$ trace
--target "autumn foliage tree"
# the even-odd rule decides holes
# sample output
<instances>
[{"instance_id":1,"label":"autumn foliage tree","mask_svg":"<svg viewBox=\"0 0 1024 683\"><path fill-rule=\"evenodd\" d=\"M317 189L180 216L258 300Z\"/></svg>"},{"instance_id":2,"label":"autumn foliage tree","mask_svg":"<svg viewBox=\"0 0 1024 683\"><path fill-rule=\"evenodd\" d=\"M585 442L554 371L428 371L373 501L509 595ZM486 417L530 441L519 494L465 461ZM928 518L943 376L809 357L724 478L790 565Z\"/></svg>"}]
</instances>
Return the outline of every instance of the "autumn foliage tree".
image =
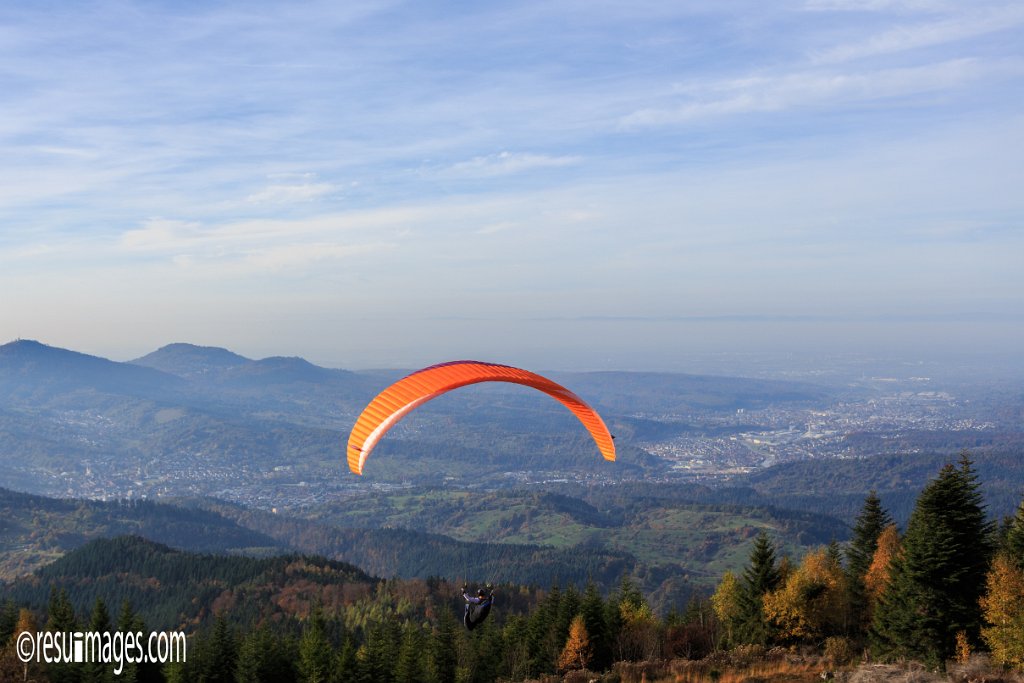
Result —
<instances>
[{"instance_id":1,"label":"autumn foliage tree","mask_svg":"<svg viewBox=\"0 0 1024 683\"><path fill-rule=\"evenodd\" d=\"M732 571L726 571L723 575L722 579L711 599L712 606L716 615L723 626L723 645L730 646L734 643L735 635L741 614L740 602L740 585Z\"/></svg>"},{"instance_id":2,"label":"autumn foliage tree","mask_svg":"<svg viewBox=\"0 0 1024 683\"><path fill-rule=\"evenodd\" d=\"M764 615L776 628L775 637L781 641L798 642L817 642L831 635L837 635L844 632L849 609L847 578L837 559L824 547L805 555L798 567L787 576L783 585L776 590L766 593L764 597Z\"/></svg>"},{"instance_id":3,"label":"autumn foliage tree","mask_svg":"<svg viewBox=\"0 0 1024 683\"><path fill-rule=\"evenodd\" d=\"M996 557L986 579L986 592L980 601L986 625L982 630L982 637L997 661L1007 665L1024 668L1024 502L1022 502L1011 525L1002 551Z\"/></svg>"},{"instance_id":4,"label":"autumn foliage tree","mask_svg":"<svg viewBox=\"0 0 1024 683\"><path fill-rule=\"evenodd\" d=\"M996 660L1004 664L1024 668L1024 571L1006 556L1001 554L994 561L993 566L988 575L986 585L987 590L981 601L984 617L987 624L982 630L983 638Z\"/></svg>"},{"instance_id":5,"label":"autumn foliage tree","mask_svg":"<svg viewBox=\"0 0 1024 683\"><path fill-rule=\"evenodd\" d=\"M591 658L591 649L588 634L583 616L578 614L571 621L567 640L558 661L558 669L564 671L579 669L585 669Z\"/></svg>"},{"instance_id":6,"label":"autumn foliage tree","mask_svg":"<svg viewBox=\"0 0 1024 683\"><path fill-rule=\"evenodd\" d=\"M895 524L891 524L885 528L878 539L876 551L869 567L863 579L866 602L866 614L869 620L879 599L889 582L891 566L901 549L899 534Z\"/></svg>"}]
</instances>

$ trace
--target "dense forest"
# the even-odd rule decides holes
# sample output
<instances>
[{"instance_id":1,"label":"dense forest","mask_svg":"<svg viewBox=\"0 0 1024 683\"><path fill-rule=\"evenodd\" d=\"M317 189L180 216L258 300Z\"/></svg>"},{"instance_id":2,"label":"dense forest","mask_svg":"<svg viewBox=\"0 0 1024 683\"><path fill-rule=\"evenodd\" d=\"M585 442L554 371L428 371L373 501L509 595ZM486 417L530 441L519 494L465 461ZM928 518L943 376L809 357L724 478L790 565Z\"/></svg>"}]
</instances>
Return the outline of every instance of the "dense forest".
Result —
<instances>
[{"instance_id":1,"label":"dense forest","mask_svg":"<svg viewBox=\"0 0 1024 683\"><path fill-rule=\"evenodd\" d=\"M863 660L917 662L933 671L961 665L983 651L994 672L1024 669L1024 500L1013 517L998 521L988 518L974 464L965 453L957 464L945 464L921 492L902 532L874 492L864 499L848 545L827 544L798 558L784 556L767 532L759 535L741 572L726 572L710 598L694 598L685 609L658 615L628 574L606 595L593 583L555 583L541 587L497 585L492 616L471 632L461 625L461 588L445 580L376 579L347 564L300 556L253 558L194 555L132 537L95 541L8 588L0 613L0 680L27 673L14 658L13 639L20 630L180 628L190 633L187 661L161 667L131 665L118 680L155 681L454 681L591 680L722 680L727 671L775 660L806 673L849 670ZM69 665L30 668L33 681L113 681L109 671Z\"/></svg>"}]
</instances>

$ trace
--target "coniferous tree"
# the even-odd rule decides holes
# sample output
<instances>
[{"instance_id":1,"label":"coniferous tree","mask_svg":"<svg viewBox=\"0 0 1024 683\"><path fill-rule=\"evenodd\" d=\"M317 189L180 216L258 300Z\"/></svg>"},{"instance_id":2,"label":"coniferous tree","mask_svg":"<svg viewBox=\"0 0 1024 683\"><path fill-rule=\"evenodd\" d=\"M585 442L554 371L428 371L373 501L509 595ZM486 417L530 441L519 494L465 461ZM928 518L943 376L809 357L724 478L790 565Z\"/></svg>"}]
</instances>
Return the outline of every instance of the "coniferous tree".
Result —
<instances>
[{"instance_id":1,"label":"coniferous tree","mask_svg":"<svg viewBox=\"0 0 1024 683\"><path fill-rule=\"evenodd\" d=\"M506 621L502 633L502 646L503 658L502 669L505 676L512 680L523 680L530 677L530 662L528 642L528 624L526 618L521 615L512 615Z\"/></svg>"},{"instance_id":2,"label":"coniferous tree","mask_svg":"<svg viewBox=\"0 0 1024 683\"><path fill-rule=\"evenodd\" d=\"M160 663L152 661L125 663L123 672L117 679L119 683L163 683L164 679ZM148 631L142 618L134 612L130 600L123 601L116 625L117 632L126 633L131 632L144 634Z\"/></svg>"},{"instance_id":3,"label":"coniferous tree","mask_svg":"<svg viewBox=\"0 0 1024 683\"><path fill-rule=\"evenodd\" d=\"M65 588L51 590L47 615L46 630L55 632L72 633L81 630L67 592ZM81 683L82 673L82 665L71 662L53 662L47 667L50 680L54 683Z\"/></svg>"},{"instance_id":4,"label":"coniferous tree","mask_svg":"<svg viewBox=\"0 0 1024 683\"><path fill-rule=\"evenodd\" d=\"M772 630L764 616L764 595L778 587L781 579L780 572L776 563L775 548L763 530L755 540L748 565L741 576L738 604L739 610L736 633L737 641L766 645L771 638Z\"/></svg>"},{"instance_id":5,"label":"coniferous tree","mask_svg":"<svg viewBox=\"0 0 1024 683\"><path fill-rule=\"evenodd\" d=\"M114 679L113 670L116 664L103 662L98 658L80 665L80 682L85 683L111 683ZM109 613L102 598L97 598L90 619L88 630L95 633L106 633L112 630ZM133 678L133 671L130 671L128 676Z\"/></svg>"},{"instance_id":6,"label":"coniferous tree","mask_svg":"<svg viewBox=\"0 0 1024 683\"><path fill-rule=\"evenodd\" d=\"M212 633L197 647L199 651L198 676L205 683L234 683L235 678L234 673L237 657L237 647L235 637L224 613L217 616L214 622Z\"/></svg>"},{"instance_id":7,"label":"coniferous tree","mask_svg":"<svg viewBox=\"0 0 1024 683\"><path fill-rule=\"evenodd\" d=\"M603 670L611 666L611 647L608 637L608 631L605 619L606 615L606 610L604 601L593 581L588 581L580 605L580 613L583 618L590 642L592 655L592 665L599 670Z\"/></svg>"},{"instance_id":8,"label":"coniferous tree","mask_svg":"<svg viewBox=\"0 0 1024 683\"><path fill-rule=\"evenodd\" d=\"M624 623L623 613L621 609L620 602L615 595L611 595L606 603L605 610L605 614L606 636L609 649L609 664L615 659L616 651L616 645L620 638Z\"/></svg>"},{"instance_id":9,"label":"coniferous tree","mask_svg":"<svg viewBox=\"0 0 1024 683\"><path fill-rule=\"evenodd\" d=\"M72 632L77 631L78 623L66 589L62 587L59 591L52 589L47 613L48 617L47 624L47 630L53 631Z\"/></svg>"},{"instance_id":10,"label":"coniferous tree","mask_svg":"<svg viewBox=\"0 0 1024 683\"><path fill-rule=\"evenodd\" d=\"M373 680L377 683L390 683L393 679L395 663L397 659L399 646L401 638L399 627L393 619L382 622L376 622L370 626L366 641L367 653L366 663Z\"/></svg>"},{"instance_id":11,"label":"coniferous tree","mask_svg":"<svg viewBox=\"0 0 1024 683\"><path fill-rule=\"evenodd\" d=\"M1022 501L1010 523L1006 536L1004 544L1004 551L1008 558L1024 569L1024 499Z\"/></svg>"},{"instance_id":12,"label":"coniferous tree","mask_svg":"<svg viewBox=\"0 0 1024 683\"><path fill-rule=\"evenodd\" d=\"M989 557L991 525L987 522L979 486L969 457L963 453L959 467L945 465L937 478L928 484L918 498L903 540L903 549L891 565L889 582L877 605L870 634L874 651L883 657L907 657L923 661L931 666L942 667L955 652L957 631L964 631L971 642L978 642L981 624L979 600L984 589Z\"/></svg>"},{"instance_id":13,"label":"coniferous tree","mask_svg":"<svg viewBox=\"0 0 1024 683\"><path fill-rule=\"evenodd\" d=\"M433 683L449 683L455 681L456 672L458 663L456 647L456 623L455 618L450 609L444 608L441 612L438 623L433 645L431 649L433 662L431 679Z\"/></svg>"},{"instance_id":14,"label":"coniferous tree","mask_svg":"<svg viewBox=\"0 0 1024 683\"><path fill-rule=\"evenodd\" d=\"M557 580L529 617L529 645L531 657L531 667L534 672L550 672L554 670L555 661L560 653L563 641L559 638L558 616L561 599L561 590Z\"/></svg>"},{"instance_id":15,"label":"coniferous tree","mask_svg":"<svg viewBox=\"0 0 1024 683\"><path fill-rule=\"evenodd\" d=\"M569 584L563 592L557 608L558 610L556 617L556 640L564 643L568 636L571 623L580 610L580 595L575 585Z\"/></svg>"},{"instance_id":16,"label":"coniferous tree","mask_svg":"<svg viewBox=\"0 0 1024 683\"><path fill-rule=\"evenodd\" d=\"M279 681L287 683L296 679L295 671L292 665L293 656L288 651L288 642L273 634L266 625L261 625L244 636L238 648L238 661L235 671L235 683L275 683Z\"/></svg>"},{"instance_id":17,"label":"coniferous tree","mask_svg":"<svg viewBox=\"0 0 1024 683\"><path fill-rule=\"evenodd\" d=\"M642 594L629 576L624 575L617 594L614 598L617 602L620 626L615 641L614 654L617 659L629 661L637 661L651 658L656 655L660 640L659 626L650 607L643 598Z\"/></svg>"},{"instance_id":18,"label":"coniferous tree","mask_svg":"<svg viewBox=\"0 0 1024 683\"><path fill-rule=\"evenodd\" d=\"M396 683L424 683L425 677L422 656L423 644L423 636L419 628L411 624L407 624L403 629L401 642L398 652L394 675Z\"/></svg>"},{"instance_id":19,"label":"coniferous tree","mask_svg":"<svg viewBox=\"0 0 1024 683\"><path fill-rule=\"evenodd\" d=\"M341 647L338 652L334 669L334 676L331 683L346 683L356 680L358 675L357 670L356 647L351 637L346 635Z\"/></svg>"},{"instance_id":20,"label":"coniferous tree","mask_svg":"<svg viewBox=\"0 0 1024 683\"><path fill-rule=\"evenodd\" d=\"M5 645L12 639L18 621L19 611L11 600L5 600L0 611L0 648Z\"/></svg>"},{"instance_id":21,"label":"coniferous tree","mask_svg":"<svg viewBox=\"0 0 1024 683\"><path fill-rule=\"evenodd\" d=\"M327 635L323 616L320 606L315 606L305 626L299 646L298 672L301 683L328 683L332 674L333 655Z\"/></svg>"},{"instance_id":22,"label":"coniferous tree","mask_svg":"<svg viewBox=\"0 0 1024 683\"><path fill-rule=\"evenodd\" d=\"M853 536L846 551L848 584L850 595L850 605L853 621L858 630L866 628L869 621L868 599L865 589L864 579L870 567L878 546L878 540L883 530L892 523L891 514L881 506L883 505L873 489L865 499L862 509L856 520L853 530Z\"/></svg>"},{"instance_id":23,"label":"coniferous tree","mask_svg":"<svg viewBox=\"0 0 1024 683\"><path fill-rule=\"evenodd\" d=\"M501 632L496 625L494 620L488 620L474 631L470 640L471 644L470 681L474 683L492 683L497 679L501 669L503 641Z\"/></svg>"}]
</instances>

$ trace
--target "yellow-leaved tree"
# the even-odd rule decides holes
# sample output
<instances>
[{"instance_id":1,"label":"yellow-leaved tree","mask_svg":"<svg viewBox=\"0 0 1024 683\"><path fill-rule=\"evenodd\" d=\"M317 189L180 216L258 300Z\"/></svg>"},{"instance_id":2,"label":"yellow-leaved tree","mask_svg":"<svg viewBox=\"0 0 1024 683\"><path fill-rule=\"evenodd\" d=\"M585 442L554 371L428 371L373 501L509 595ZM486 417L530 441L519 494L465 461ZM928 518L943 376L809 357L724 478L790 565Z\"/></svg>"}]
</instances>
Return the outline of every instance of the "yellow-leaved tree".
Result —
<instances>
[{"instance_id":1,"label":"yellow-leaved tree","mask_svg":"<svg viewBox=\"0 0 1024 683\"><path fill-rule=\"evenodd\" d=\"M825 637L843 632L849 615L848 594L845 574L835 558L830 556L826 548L821 548L806 555L796 569L790 572L782 587L764 595L764 611L766 618L775 624L778 629L777 637L786 641L817 641Z\"/></svg>"},{"instance_id":2,"label":"yellow-leaved tree","mask_svg":"<svg viewBox=\"0 0 1024 683\"><path fill-rule=\"evenodd\" d=\"M713 609L724 629L724 642L721 644L727 647L734 644L735 630L737 622L740 616L740 587L735 575L727 570L723 575L722 579L711 599Z\"/></svg>"},{"instance_id":3,"label":"yellow-leaved tree","mask_svg":"<svg viewBox=\"0 0 1024 683\"><path fill-rule=\"evenodd\" d=\"M1006 554L999 554L995 559L986 579L986 591L980 601L984 618L988 625L982 629L982 636L997 661L1007 665L1024 668L1024 570Z\"/></svg>"}]
</instances>

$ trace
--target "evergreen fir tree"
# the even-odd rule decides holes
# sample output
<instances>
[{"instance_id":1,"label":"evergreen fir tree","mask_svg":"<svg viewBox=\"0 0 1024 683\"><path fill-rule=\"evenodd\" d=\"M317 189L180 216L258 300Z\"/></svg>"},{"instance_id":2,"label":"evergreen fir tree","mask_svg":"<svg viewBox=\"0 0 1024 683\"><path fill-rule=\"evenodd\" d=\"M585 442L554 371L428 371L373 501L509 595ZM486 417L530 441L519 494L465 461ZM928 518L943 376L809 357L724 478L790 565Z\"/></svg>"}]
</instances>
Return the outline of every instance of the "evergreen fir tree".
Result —
<instances>
[{"instance_id":1,"label":"evergreen fir tree","mask_svg":"<svg viewBox=\"0 0 1024 683\"><path fill-rule=\"evenodd\" d=\"M65 588L51 590L46 627L48 631L71 633L81 630L67 592ZM53 662L48 667L49 680L53 683L81 683L82 673L82 665L70 662Z\"/></svg>"},{"instance_id":2,"label":"evergreen fir tree","mask_svg":"<svg viewBox=\"0 0 1024 683\"><path fill-rule=\"evenodd\" d=\"M530 615L528 624L529 638L529 647L531 658L531 667L534 672L552 672L563 641L559 639L558 613L561 600L561 590L557 580L537 607Z\"/></svg>"},{"instance_id":3,"label":"evergreen fir tree","mask_svg":"<svg viewBox=\"0 0 1024 683\"><path fill-rule=\"evenodd\" d=\"M502 672L505 677L511 680L517 681L529 678L531 673L528 643L528 626L526 618L521 615L510 615L506 621L502 633Z\"/></svg>"},{"instance_id":4,"label":"evergreen fir tree","mask_svg":"<svg viewBox=\"0 0 1024 683\"><path fill-rule=\"evenodd\" d=\"M220 614L216 617L211 634L202 641L202 645L198 648L200 657L198 665L199 675L205 683L234 683L235 678L234 673L237 657L237 647L235 637L224 615Z\"/></svg>"},{"instance_id":5,"label":"evergreen fir tree","mask_svg":"<svg viewBox=\"0 0 1024 683\"><path fill-rule=\"evenodd\" d=\"M588 581L580 605L580 613L584 621L584 625L589 636L592 656L591 663L598 670L603 670L611 666L611 649L605 617L606 611L604 601L593 581Z\"/></svg>"},{"instance_id":6,"label":"evergreen fir tree","mask_svg":"<svg viewBox=\"0 0 1024 683\"><path fill-rule=\"evenodd\" d=\"M937 478L928 484L918 498L903 541L903 550L891 565L889 583L876 608L870 634L874 651L885 657L906 657L922 660L931 666L940 667L955 653L957 631L964 631L971 642L979 642L981 619L979 601L985 586L985 578L991 553L990 541L991 525L987 522L979 486L969 456L962 454L959 467L946 464Z\"/></svg>"},{"instance_id":7,"label":"evergreen fir tree","mask_svg":"<svg viewBox=\"0 0 1024 683\"><path fill-rule=\"evenodd\" d=\"M118 683L164 683L164 677L160 663L150 661L126 663L123 672L117 679ZM125 599L123 603L117 619L116 630L122 633L149 633L141 617L134 613L130 600Z\"/></svg>"},{"instance_id":8,"label":"evergreen fir tree","mask_svg":"<svg viewBox=\"0 0 1024 683\"><path fill-rule=\"evenodd\" d=\"M111 683L114 679L113 671L115 664L102 662L98 656L102 653L96 653L97 658L91 661L80 664L80 683ZM106 633L111 631L112 627L108 611L102 598L97 598L90 620L88 630L97 633Z\"/></svg>"},{"instance_id":9,"label":"evergreen fir tree","mask_svg":"<svg viewBox=\"0 0 1024 683\"><path fill-rule=\"evenodd\" d=\"M868 598L865 591L864 577L870 567L878 545L878 540L883 530L892 523L891 514L881 506L881 502L873 489L865 499L862 509L853 528L853 536L846 551L848 584L850 595L849 599L854 627L858 632L867 627L868 616Z\"/></svg>"},{"instance_id":10,"label":"evergreen fir tree","mask_svg":"<svg viewBox=\"0 0 1024 683\"><path fill-rule=\"evenodd\" d=\"M357 669L356 648L351 636L346 636L338 653L334 669L334 676L331 683L348 683L357 679Z\"/></svg>"},{"instance_id":11,"label":"evergreen fir tree","mask_svg":"<svg viewBox=\"0 0 1024 683\"><path fill-rule=\"evenodd\" d=\"M332 673L333 655L326 633L324 618L320 606L315 606L309 619L305 625L299 647L299 659L298 664L299 682L304 683L328 683Z\"/></svg>"},{"instance_id":12,"label":"evergreen fir tree","mask_svg":"<svg viewBox=\"0 0 1024 683\"><path fill-rule=\"evenodd\" d=\"M17 624L19 612L13 602L9 600L4 600L3 606L0 610L0 647L6 645L8 641L12 639Z\"/></svg>"},{"instance_id":13,"label":"evergreen fir tree","mask_svg":"<svg viewBox=\"0 0 1024 683\"><path fill-rule=\"evenodd\" d=\"M61 588L58 592L55 588L51 593L48 610L47 631L73 632L79 629L74 610L65 588Z\"/></svg>"},{"instance_id":14,"label":"evergreen fir tree","mask_svg":"<svg viewBox=\"0 0 1024 683\"><path fill-rule=\"evenodd\" d=\"M395 668L395 683L424 683L424 670L422 658L423 638L419 628L411 624L407 624L403 630L401 643L398 652Z\"/></svg>"},{"instance_id":15,"label":"evergreen fir tree","mask_svg":"<svg viewBox=\"0 0 1024 683\"><path fill-rule=\"evenodd\" d=\"M503 644L502 635L494 620L489 620L473 632L471 639L472 659L471 664L471 675L470 679L472 683L492 683L497 679L500 672L502 661Z\"/></svg>"},{"instance_id":16,"label":"evergreen fir tree","mask_svg":"<svg viewBox=\"0 0 1024 683\"><path fill-rule=\"evenodd\" d=\"M458 665L456 646L456 620L450 609L444 608L440 614L432 648L431 648L433 664L432 671L432 679L434 683L447 683L455 681L456 671Z\"/></svg>"},{"instance_id":17,"label":"evergreen fir tree","mask_svg":"<svg viewBox=\"0 0 1024 683\"><path fill-rule=\"evenodd\" d=\"M741 576L738 605L739 611L735 636L740 642L765 645L771 640L771 629L764 615L764 595L778 587L781 578L776 561L775 550L766 532L762 531L755 540L748 565Z\"/></svg>"},{"instance_id":18,"label":"evergreen fir tree","mask_svg":"<svg viewBox=\"0 0 1024 683\"><path fill-rule=\"evenodd\" d=\"M578 591L574 585L570 584L562 594L558 607L558 612L556 618L556 640L563 644L568 636L571 623L580 610L580 596Z\"/></svg>"},{"instance_id":19,"label":"evergreen fir tree","mask_svg":"<svg viewBox=\"0 0 1024 683\"><path fill-rule=\"evenodd\" d=\"M1024 569L1024 499L1022 501L1010 523L1006 536L1004 544L1004 551L1008 558L1017 564L1020 568Z\"/></svg>"},{"instance_id":20,"label":"evergreen fir tree","mask_svg":"<svg viewBox=\"0 0 1024 683\"><path fill-rule=\"evenodd\" d=\"M398 624L392 619L374 623L369 630L366 643L367 649L367 667L375 683L389 683L393 681L394 668L397 658L401 635Z\"/></svg>"},{"instance_id":21,"label":"evergreen fir tree","mask_svg":"<svg viewBox=\"0 0 1024 683\"><path fill-rule=\"evenodd\" d=\"M238 661L235 671L235 683L275 683L279 681L285 683L296 680L296 674L292 664L292 657L288 650L288 642L274 635L265 624L248 633L242 640L238 652Z\"/></svg>"}]
</instances>

